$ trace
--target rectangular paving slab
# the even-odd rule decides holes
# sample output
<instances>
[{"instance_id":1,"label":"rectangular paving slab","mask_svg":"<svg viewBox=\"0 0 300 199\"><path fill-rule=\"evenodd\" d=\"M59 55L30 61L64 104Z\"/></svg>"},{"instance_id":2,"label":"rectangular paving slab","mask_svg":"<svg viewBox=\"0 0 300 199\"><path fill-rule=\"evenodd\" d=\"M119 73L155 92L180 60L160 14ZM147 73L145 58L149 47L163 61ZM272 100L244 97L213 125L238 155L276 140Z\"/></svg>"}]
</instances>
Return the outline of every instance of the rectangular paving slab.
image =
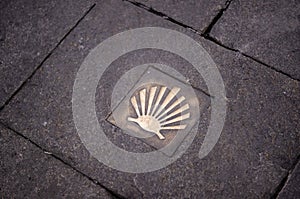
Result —
<instances>
[{"instance_id":1,"label":"rectangular paving slab","mask_svg":"<svg viewBox=\"0 0 300 199\"><path fill-rule=\"evenodd\" d=\"M51 152L104 186L125 197L132 198L157 198L162 197L193 198L268 198L275 193L277 187L287 174L299 154L299 111L300 105L299 82L288 78L242 56L238 53L234 53L205 40L184 29L143 10L137 8L126 2L119 1L99 2L86 17L55 51L34 76L5 108L0 113L0 120L4 123L35 142L46 150ZM169 166L157 171L138 174L122 172L105 165L92 156L81 141L74 124L72 112L72 95L74 82L78 71L84 59L92 49L105 39L117 33L130 29L146 26L157 26L174 29L192 37L202 44L215 62L223 78L226 90L227 106L226 122L218 142L212 151L204 159L199 159L199 150L204 139L210 118L211 107L207 107L205 112L201 115L197 134L192 144L183 156ZM135 137L122 135L122 130L107 122L106 118L110 111L112 89L121 76L128 70L135 66L146 63L154 63L167 64L175 69L185 76L198 92L208 92L203 79L188 63L177 56L158 51L146 49L129 53L121 57L110 65L99 82L95 96L97 117L107 136L111 142L119 147L132 152L149 152L154 150Z\"/></svg>"},{"instance_id":2,"label":"rectangular paving slab","mask_svg":"<svg viewBox=\"0 0 300 199\"><path fill-rule=\"evenodd\" d=\"M300 43L300 23L299 19L300 7L300 2L295 0L290 1L280 0L275 0L271 1L233 1L220 19L212 29L211 34L214 37L226 46L236 49L248 55L257 59L274 68L287 74L295 79L300 80L300 53L299 49Z\"/></svg>"},{"instance_id":3,"label":"rectangular paving slab","mask_svg":"<svg viewBox=\"0 0 300 199\"><path fill-rule=\"evenodd\" d=\"M12 131L0 125L0 157L1 155L0 170L1 178L0 183L1 187L0 192L1 197L6 198L86 198L112 198L112 196L104 189L79 173L59 160L53 157L48 153L39 148L29 141Z\"/></svg>"},{"instance_id":4,"label":"rectangular paving slab","mask_svg":"<svg viewBox=\"0 0 300 199\"><path fill-rule=\"evenodd\" d=\"M0 106L1 108L4 104L18 88L22 84L47 56L51 51L69 31L84 14L93 4L93 1L76 1L43 0L39 1L1 1L0 8L0 94Z\"/></svg>"}]
</instances>

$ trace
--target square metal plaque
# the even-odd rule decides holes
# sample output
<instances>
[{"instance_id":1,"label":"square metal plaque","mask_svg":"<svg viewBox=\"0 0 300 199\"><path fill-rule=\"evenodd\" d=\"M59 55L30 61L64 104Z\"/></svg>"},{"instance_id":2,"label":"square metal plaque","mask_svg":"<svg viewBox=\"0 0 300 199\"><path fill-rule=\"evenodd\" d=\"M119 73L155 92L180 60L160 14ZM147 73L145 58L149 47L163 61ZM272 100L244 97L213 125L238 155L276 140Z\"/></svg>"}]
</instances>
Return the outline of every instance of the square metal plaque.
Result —
<instances>
[{"instance_id":1,"label":"square metal plaque","mask_svg":"<svg viewBox=\"0 0 300 199\"><path fill-rule=\"evenodd\" d=\"M204 95L199 96L189 84L178 77L173 77L166 72L153 66L149 66L140 76L132 88L128 90L127 94L113 110L107 120L114 125L122 129L125 133L138 138L147 144L159 150L166 155L171 157L187 135L194 126L199 124L200 113L205 104L207 104L207 99L204 99Z\"/></svg>"}]
</instances>

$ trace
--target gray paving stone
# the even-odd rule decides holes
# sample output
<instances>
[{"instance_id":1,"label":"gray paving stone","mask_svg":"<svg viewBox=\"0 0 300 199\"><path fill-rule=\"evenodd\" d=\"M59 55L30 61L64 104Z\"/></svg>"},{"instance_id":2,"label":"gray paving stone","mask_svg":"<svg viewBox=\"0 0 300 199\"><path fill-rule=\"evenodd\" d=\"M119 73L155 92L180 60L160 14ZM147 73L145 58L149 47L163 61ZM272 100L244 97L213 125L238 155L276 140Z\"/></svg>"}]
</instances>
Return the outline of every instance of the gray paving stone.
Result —
<instances>
[{"instance_id":1,"label":"gray paving stone","mask_svg":"<svg viewBox=\"0 0 300 199\"><path fill-rule=\"evenodd\" d=\"M123 196L133 198L161 198L165 197L182 198L268 198L287 174L289 169L299 153L299 111L300 107L299 82L290 79L285 76L268 69L240 55L226 50L196 36L164 20L135 7L126 2L113 1L99 3L92 11L66 39L62 45L55 51L51 57L5 109L0 114L1 121L30 138L81 171ZM201 43L210 54L216 63L223 77L227 91L228 105L226 123L218 143L208 156L203 159L198 159L198 153L203 140L209 119L210 107L201 116L199 131L193 143L186 153L174 163L167 167L158 171L141 174L133 174L117 171L102 164L92 157L81 142L76 130L72 117L72 89L76 74L83 60L92 49L103 40L122 31L143 26L158 26L178 30L191 36ZM171 54L159 52L152 52L148 49L129 53L112 63L99 83L96 95L97 102L104 110L97 110L97 115L103 128L113 143L129 151L144 152L153 150L148 146L135 138L123 135L121 130L108 123L105 119L110 112L110 96L114 85L120 76L127 70L136 65L155 61L162 64L168 64L190 79L191 84L203 90L207 90L203 81L193 68L181 59Z\"/></svg>"},{"instance_id":2,"label":"gray paving stone","mask_svg":"<svg viewBox=\"0 0 300 199\"><path fill-rule=\"evenodd\" d=\"M110 194L105 190L84 177L80 174L53 157L47 154L24 138L0 125L0 154L1 158L0 165L1 165L0 170L1 177L0 184L0 194L2 198L112 198Z\"/></svg>"},{"instance_id":3,"label":"gray paving stone","mask_svg":"<svg viewBox=\"0 0 300 199\"><path fill-rule=\"evenodd\" d=\"M288 179L287 183L283 188L283 189L280 193L278 197L280 199L294 199L299 198L300 194L300 185L299 187L300 181L300 164L298 163L293 171L290 175Z\"/></svg>"},{"instance_id":4,"label":"gray paving stone","mask_svg":"<svg viewBox=\"0 0 300 199\"><path fill-rule=\"evenodd\" d=\"M217 23L212 30L211 35L229 47L237 49L251 56L256 58L265 63L292 76L293 78L300 79L300 53L299 49L300 43L300 23L299 19L300 5L299 1L295 0L287 1L283 0L275 1L241 1L237 0L232 2L228 9Z\"/></svg>"},{"instance_id":5,"label":"gray paving stone","mask_svg":"<svg viewBox=\"0 0 300 199\"><path fill-rule=\"evenodd\" d=\"M40 1L1 1L0 8L0 79L0 108L5 102L21 84L21 83L27 79L32 72L63 37L75 24L92 5L92 1L71 1L44 0Z\"/></svg>"},{"instance_id":6,"label":"gray paving stone","mask_svg":"<svg viewBox=\"0 0 300 199\"><path fill-rule=\"evenodd\" d=\"M167 0L163 1L155 0L136 0L136 1L154 9L155 10L161 12L165 14L169 17L171 17L179 22L192 27L200 32L204 30L211 22L221 9L226 7L226 0L196 0L198 1L190 0Z\"/></svg>"}]
</instances>

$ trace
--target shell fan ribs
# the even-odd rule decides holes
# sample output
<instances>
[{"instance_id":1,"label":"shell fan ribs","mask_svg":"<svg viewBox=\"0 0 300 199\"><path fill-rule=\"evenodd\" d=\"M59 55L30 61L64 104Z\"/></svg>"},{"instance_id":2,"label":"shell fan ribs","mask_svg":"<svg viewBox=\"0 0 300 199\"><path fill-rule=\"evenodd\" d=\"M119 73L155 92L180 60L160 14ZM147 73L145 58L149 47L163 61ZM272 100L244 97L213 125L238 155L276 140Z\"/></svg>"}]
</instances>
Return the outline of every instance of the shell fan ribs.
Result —
<instances>
[{"instance_id":1,"label":"shell fan ribs","mask_svg":"<svg viewBox=\"0 0 300 199\"><path fill-rule=\"evenodd\" d=\"M140 127L146 131L154 133L161 139L165 139L165 137L161 134L160 130L174 130L185 129L187 125L185 124L181 124L181 122L189 118L190 118L189 106L186 102L183 106L182 103L186 98L183 96L177 97L179 92L180 92L180 88L176 87L172 88L167 94L167 87L163 86L154 86L150 88L148 92L146 88L139 91L137 95L131 97L130 101L138 118L128 117L128 121L137 123Z\"/></svg>"}]
</instances>

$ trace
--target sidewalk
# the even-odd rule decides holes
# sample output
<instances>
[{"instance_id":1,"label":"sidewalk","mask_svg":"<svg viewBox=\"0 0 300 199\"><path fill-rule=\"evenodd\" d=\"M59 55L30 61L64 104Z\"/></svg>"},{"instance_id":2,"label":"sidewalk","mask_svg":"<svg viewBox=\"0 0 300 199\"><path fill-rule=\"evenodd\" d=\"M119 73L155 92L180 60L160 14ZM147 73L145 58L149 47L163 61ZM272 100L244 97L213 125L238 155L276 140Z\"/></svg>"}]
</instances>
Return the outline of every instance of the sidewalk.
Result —
<instances>
[{"instance_id":1,"label":"sidewalk","mask_svg":"<svg viewBox=\"0 0 300 199\"><path fill-rule=\"evenodd\" d=\"M240 2L235 0L229 1L202 0L198 1L151 0L143 1L116 0L104 1L91 0L87 1L4 1L0 3L0 108L0 125L1 167L0 196L18 198L41 198L45 197L56 198L197 198L297 198L300 194L299 184L300 130L300 66L300 31L299 20L300 4L295 1L270 1L266 3L255 1ZM128 173L116 170L98 161L86 148L79 136L73 119L72 104L73 87L77 73L84 60L95 47L106 39L121 32L142 27L160 27L178 31L190 37L201 44L214 61L223 79L226 91L227 110L225 124L217 143L207 156L202 159L198 158L200 147L204 142L211 118L212 106L208 86L203 78L188 61L174 54L152 49L141 49L125 54L113 62L104 73L97 86L95 97L96 114L100 124L110 141L115 145L127 151L139 153L146 153L154 150L152 144L126 134L107 119L111 112L111 99L114 87L121 77L129 70L138 65L153 63L168 65L184 76L192 86L201 105L200 118L195 138L185 153L173 163L163 169L146 173Z\"/></svg>"}]
</instances>

